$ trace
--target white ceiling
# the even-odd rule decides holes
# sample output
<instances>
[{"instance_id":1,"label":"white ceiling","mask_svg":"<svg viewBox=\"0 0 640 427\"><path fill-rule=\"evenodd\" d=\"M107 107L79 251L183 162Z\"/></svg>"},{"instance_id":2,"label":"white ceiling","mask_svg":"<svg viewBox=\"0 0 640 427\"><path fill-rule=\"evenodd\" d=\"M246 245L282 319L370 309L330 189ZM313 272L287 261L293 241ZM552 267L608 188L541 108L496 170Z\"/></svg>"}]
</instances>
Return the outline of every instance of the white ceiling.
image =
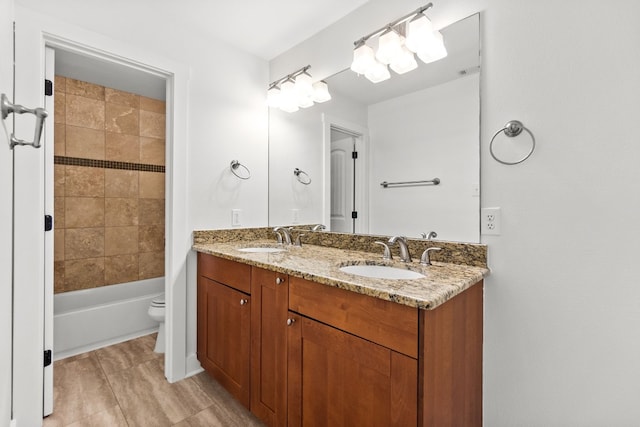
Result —
<instances>
[{"instance_id":1,"label":"white ceiling","mask_svg":"<svg viewBox=\"0 0 640 427\"><path fill-rule=\"evenodd\" d=\"M324 0L320 1L298 0L106 0L15 0L18 4L102 34L127 33L133 30L143 35L145 39L153 39L154 33L160 36L171 30L179 37L181 28L221 40L263 59L270 60L335 22L369 0Z\"/></svg>"}]
</instances>

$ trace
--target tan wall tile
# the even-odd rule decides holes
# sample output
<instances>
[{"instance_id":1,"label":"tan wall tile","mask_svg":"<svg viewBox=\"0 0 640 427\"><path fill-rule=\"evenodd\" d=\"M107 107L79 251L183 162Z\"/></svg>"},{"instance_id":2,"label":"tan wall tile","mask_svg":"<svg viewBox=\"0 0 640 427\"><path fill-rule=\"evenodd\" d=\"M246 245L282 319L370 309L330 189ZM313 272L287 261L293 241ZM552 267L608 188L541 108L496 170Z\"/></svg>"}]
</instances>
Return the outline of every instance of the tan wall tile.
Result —
<instances>
[{"instance_id":1,"label":"tan wall tile","mask_svg":"<svg viewBox=\"0 0 640 427\"><path fill-rule=\"evenodd\" d=\"M140 137L140 163L155 165L165 165L165 140L161 139L145 137Z\"/></svg>"},{"instance_id":2,"label":"tan wall tile","mask_svg":"<svg viewBox=\"0 0 640 427\"><path fill-rule=\"evenodd\" d=\"M64 292L64 276L65 278L64 271L64 261L54 261L54 293L59 293Z\"/></svg>"},{"instance_id":3,"label":"tan wall tile","mask_svg":"<svg viewBox=\"0 0 640 427\"><path fill-rule=\"evenodd\" d=\"M140 172L139 195L140 198L155 199L164 199L165 195L165 174L157 172Z\"/></svg>"},{"instance_id":4,"label":"tan wall tile","mask_svg":"<svg viewBox=\"0 0 640 427\"><path fill-rule=\"evenodd\" d=\"M65 228L65 197L54 197L54 229L61 229Z\"/></svg>"},{"instance_id":5,"label":"tan wall tile","mask_svg":"<svg viewBox=\"0 0 640 427\"><path fill-rule=\"evenodd\" d=\"M135 171L112 169L105 169L105 197L115 197L134 198L138 196L138 178L139 172Z\"/></svg>"},{"instance_id":6,"label":"tan wall tile","mask_svg":"<svg viewBox=\"0 0 640 427\"><path fill-rule=\"evenodd\" d=\"M66 133L66 126L61 123L54 123L54 156L65 156L66 144L66 139L65 141Z\"/></svg>"},{"instance_id":7,"label":"tan wall tile","mask_svg":"<svg viewBox=\"0 0 640 427\"><path fill-rule=\"evenodd\" d=\"M131 135L139 135L139 110L128 106L116 104L108 103L106 105L106 123L105 121L106 130L111 132L120 133Z\"/></svg>"},{"instance_id":8,"label":"tan wall tile","mask_svg":"<svg viewBox=\"0 0 640 427\"><path fill-rule=\"evenodd\" d=\"M127 106L136 109L140 109L140 96L135 94L114 89L110 88L105 88L105 98L107 103L117 104Z\"/></svg>"},{"instance_id":9,"label":"tan wall tile","mask_svg":"<svg viewBox=\"0 0 640 427\"><path fill-rule=\"evenodd\" d=\"M54 167L54 197L61 197L65 196L65 166L56 164Z\"/></svg>"},{"instance_id":10,"label":"tan wall tile","mask_svg":"<svg viewBox=\"0 0 640 427\"><path fill-rule=\"evenodd\" d=\"M155 252L164 250L164 226L156 225L149 226L139 226L139 252Z\"/></svg>"},{"instance_id":11,"label":"tan wall tile","mask_svg":"<svg viewBox=\"0 0 640 427\"><path fill-rule=\"evenodd\" d=\"M105 91L104 87L94 84L69 78L66 78L66 93L68 94L80 96L101 101L105 101Z\"/></svg>"},{"instance_id":12,"label":"tan wall tile","mask_svg":"<svg viewBox=\"0 0 640 427\"><path fill-rule=\"evenodd\" d=\"M66 94L66 116L65 120L66 124L71 125L95 129L104 130L105 122L105 102L76 95Z\"/></svg>"},{"instance_id":13,"label":"tan wall tile","mask_svg":"<svg viewBox=\"0 0 640 427\"><path fill-rule=\"evenodd\" d=\"M139 199L139 225L160 225L164 226L165 220L165 199Z\"/></svg>"},{"instance_id":14,"label":"tan wall tile","mask_svg":"<svg viewBox=\"0 0 640 427\"><path fill-rule=\"evenodd\" d=\"M60 92L65 93L66 91L66 78L62 76L56 75L54 79L54 92Z\"/></svg>"},{"instance_id":15,"label":"tan wall tile","mask_svg":"<svg viewBox=\"0 0 640 427\"><path fill-rule=\"evenodd\" d=\"M141 253L139 256L139 278L142 279L164 276L164 251L158 252Z\"/></svg>"},{"instance_id":16,"label":"tan wall tile","mask_svg":"<svg viewBox=\"0 0 640 427\"><path fill-rule=\"evenodd\" d=\"M54 261L64 261L65 259L65 229L54 229Z\"/></svg>"},{"instance_id":17,"label":"tan wall tile","mask_svg":"<svg viewBox=\"0 0 640 427\"><path fill-rule=\"evenodd\" d=\"M99 168L76 166L66 166L65 183L65 195L68 197L75 197L79 196L90 197L104 197L105 193L105 169Z\"/></svg>"},{"instance_id":18,"label":"tan wall tile","mask_svg":"<svg viewBox=\"0 0 640 427\"><path fill-rule=\"evenodd\" d=\"M139 137L134 135L130 135L108 132L106 132L106 160L127 162L136 163L140 163L140 144Z\"/></svg>"},{"instance_id":19,"label":"tan wall tile","mask_svg":"<svg viewBox=\"0 0 640 427\"><path fill-rule=\"evenodd\" d=\"M105 225L105 198L81 197L67 197L65 203L65 228L100 227Z\"/></svg>"},{"instance_id":20,"label":"tan wall tile","mask_svg":"<svg viewBox=\"0 0 640 427\"><path fill-rule=\"evenodd\" d=\"M163 139L165 138L165 115L148 111L140 110L140 131L139 135L142 136Z\"/></svg>"},{"instance_id":21,"label":"tan wall tile","mask_svg":"<svg viewBox=\"0 0 640 427\"><path fill-rule=\"evenodd\" d=\"M93 258L104 256L105 240L105 228L78 228L76 229L65 229L65 260Z\"/></svg>"},{"instance_id":22,"label":"tan wall tile","mask_svg":"<svg viewBox=\"0 0 640 427\"><path fill-rule=\"evenodd\" d=\"M66 125L66 156L89 159L97 159L101 160L105 159L105 131L88 128Z\"/></svg>"},{"instance_id":23,"label":"tan wall tile","mask_svg":"<svg viewBox=\"0 0 640 427\"><path fill-rule=\"evenodd\" d=\"M161 114L166 114L166 105L165 101L155 99L142 96L140 98L140 110L144 110L146 111L153 112Z\"/></svg>"},{"instance_id":24,"label":"tan wall tile","mask_svg":"<svg viewBox=\"0 0 640 427\"><path fill-rule=\"evenodd\" d=\"M129 282L138 280L138 273L139 267L138 254L129 254L127 255L122 255L107 257L105 259L105 284L109 285Z\"/></svg>"},{"instance_id":25,"label":"tan wall tile","mask_svg":"<svg viewBox=\"0 0 640 427\"><path fill-rule=\"evenodd\" d=\"M135 198L105 198L105 226L109 227L116 226L129 226L138 224L138 200Z\"/></svg>"},{"instance_id":26,"label":"tan wall tile","mask_svg":"<svg viewBox=\"0 0 640 427\"><path fill-rule=\"evenodd\" d=\"M56 92L54 94L54 123L59 124L66 124L66 93Z\"/></svg>"},{"instance_id":27,"label":"tan wall tile","mask_svg":"<svg viewBox=\"0 0 640 427\"><path fill-rule=\"evenodd\" d=\"M65 279L65 283L64 287L66 291L85 289L102 286L104 285L104 257L92 258L77 260L65 261L64 267Z\"/></svg>"},{"instance_id":28,"label":"tan wall tile","mask_svg":"<svg viewBox=\"0 0 640 427\"><path fill-rule=\"evenodd\" d=\"M138 226L130 226L126 227L105 227L105 256L130 254L134 254L138 252Z\"/></svg>"}]
</instances>

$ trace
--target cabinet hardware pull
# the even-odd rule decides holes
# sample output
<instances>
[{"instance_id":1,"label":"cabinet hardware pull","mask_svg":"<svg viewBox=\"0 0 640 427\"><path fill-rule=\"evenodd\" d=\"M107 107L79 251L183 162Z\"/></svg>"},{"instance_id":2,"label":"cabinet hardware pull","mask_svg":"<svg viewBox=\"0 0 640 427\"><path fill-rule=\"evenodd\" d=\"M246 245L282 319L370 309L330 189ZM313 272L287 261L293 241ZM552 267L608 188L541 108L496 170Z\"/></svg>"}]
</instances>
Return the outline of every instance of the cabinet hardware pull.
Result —
<instances>
[{"instance_id":1,"label":"cabinet hardware pull","mask_svg":"<svg viewBox=\"0 0 640 427\"><path fill-rule=\"evenodd\" d=\"M295 319L291 318L287 319L287 325L290 326L294 324L295 323Z\"/></svg>"},{"instance_id":2,"label":"cabinet hardware pull","mask_svg":"<svg viewBox=\"0 0 640 427\"><path fill-rule=\"evenodd\" d=\"M276 280L276 284L280 285L280 284L284 283L284 279L283 279L279 277L277 277Z\"/></svg>"},{"instance_id":3,"label":"cabinet hardware pull","mask_svg":"<svg viewBox=\"0 0 640 427\"><path fill-rule=\"evenodd\" d=\"M240 301L240 305L244 305L248 303L248 300L246 299L241 299Z\"/></svg>"}]
</instances>

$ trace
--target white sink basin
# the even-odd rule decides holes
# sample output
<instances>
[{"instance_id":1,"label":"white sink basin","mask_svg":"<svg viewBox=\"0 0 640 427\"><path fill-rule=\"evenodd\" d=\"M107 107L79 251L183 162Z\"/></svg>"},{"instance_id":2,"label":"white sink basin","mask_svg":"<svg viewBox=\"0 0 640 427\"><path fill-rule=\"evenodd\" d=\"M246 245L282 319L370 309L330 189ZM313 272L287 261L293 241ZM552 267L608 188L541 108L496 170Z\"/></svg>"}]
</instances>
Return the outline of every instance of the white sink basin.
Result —
<instances>
[{"instance_id":1,"label":"white sink basin","mask_svg":"<svg viewBox=\"0 0 640 427\"><path fill-rule=\"evenodd\" d=\"M238 251L251 253L274 253L283 252L286 250L281 248L267 247L249 247L247 248L242 248L238 249Z\"/></svg>"},{"instance_id":2,"label":"white sink basin","mask_svg":"<svg viewBox=\"0 0 640 427\"><path fill-rule=\"evenodd\" d=\"M365 277L374 278L387 279L406 280L417 279L427 277L422 274L411 270L381 265L352 265L339 268L341 271L346 273Z\"/></svg>"}]
</instances>

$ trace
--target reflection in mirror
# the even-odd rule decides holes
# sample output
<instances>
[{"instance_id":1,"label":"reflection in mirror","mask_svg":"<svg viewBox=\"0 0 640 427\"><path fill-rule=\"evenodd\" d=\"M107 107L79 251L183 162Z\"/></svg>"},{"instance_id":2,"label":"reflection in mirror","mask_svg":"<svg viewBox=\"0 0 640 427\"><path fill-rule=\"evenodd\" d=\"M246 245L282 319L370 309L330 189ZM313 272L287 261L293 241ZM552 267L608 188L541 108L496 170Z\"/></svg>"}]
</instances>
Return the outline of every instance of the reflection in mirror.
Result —
<instances>
[{"instance_id":1,"label":"reflection in mirror","mask_svg":"<svg viewBox=\"0 0 640 427\"><path fill-rule=\"evenodd\" d=\"M479 73L480 67L479 18L477 14L441 29L449 56L439 61L428 64L420 63L417 70L374 84L348 69L326 79L333 100L291 114L270 108L269 127L269 225L323 223L332 231L406 236L420 239L422 233L436 232L439 240L479 242ZM295 167L306 171L313 182L309 185L302 185L291 172ZM436 185L432 182L382 186L382 182L432 181L436 177L440 182Z\"/></svg>"}]
</instances>

